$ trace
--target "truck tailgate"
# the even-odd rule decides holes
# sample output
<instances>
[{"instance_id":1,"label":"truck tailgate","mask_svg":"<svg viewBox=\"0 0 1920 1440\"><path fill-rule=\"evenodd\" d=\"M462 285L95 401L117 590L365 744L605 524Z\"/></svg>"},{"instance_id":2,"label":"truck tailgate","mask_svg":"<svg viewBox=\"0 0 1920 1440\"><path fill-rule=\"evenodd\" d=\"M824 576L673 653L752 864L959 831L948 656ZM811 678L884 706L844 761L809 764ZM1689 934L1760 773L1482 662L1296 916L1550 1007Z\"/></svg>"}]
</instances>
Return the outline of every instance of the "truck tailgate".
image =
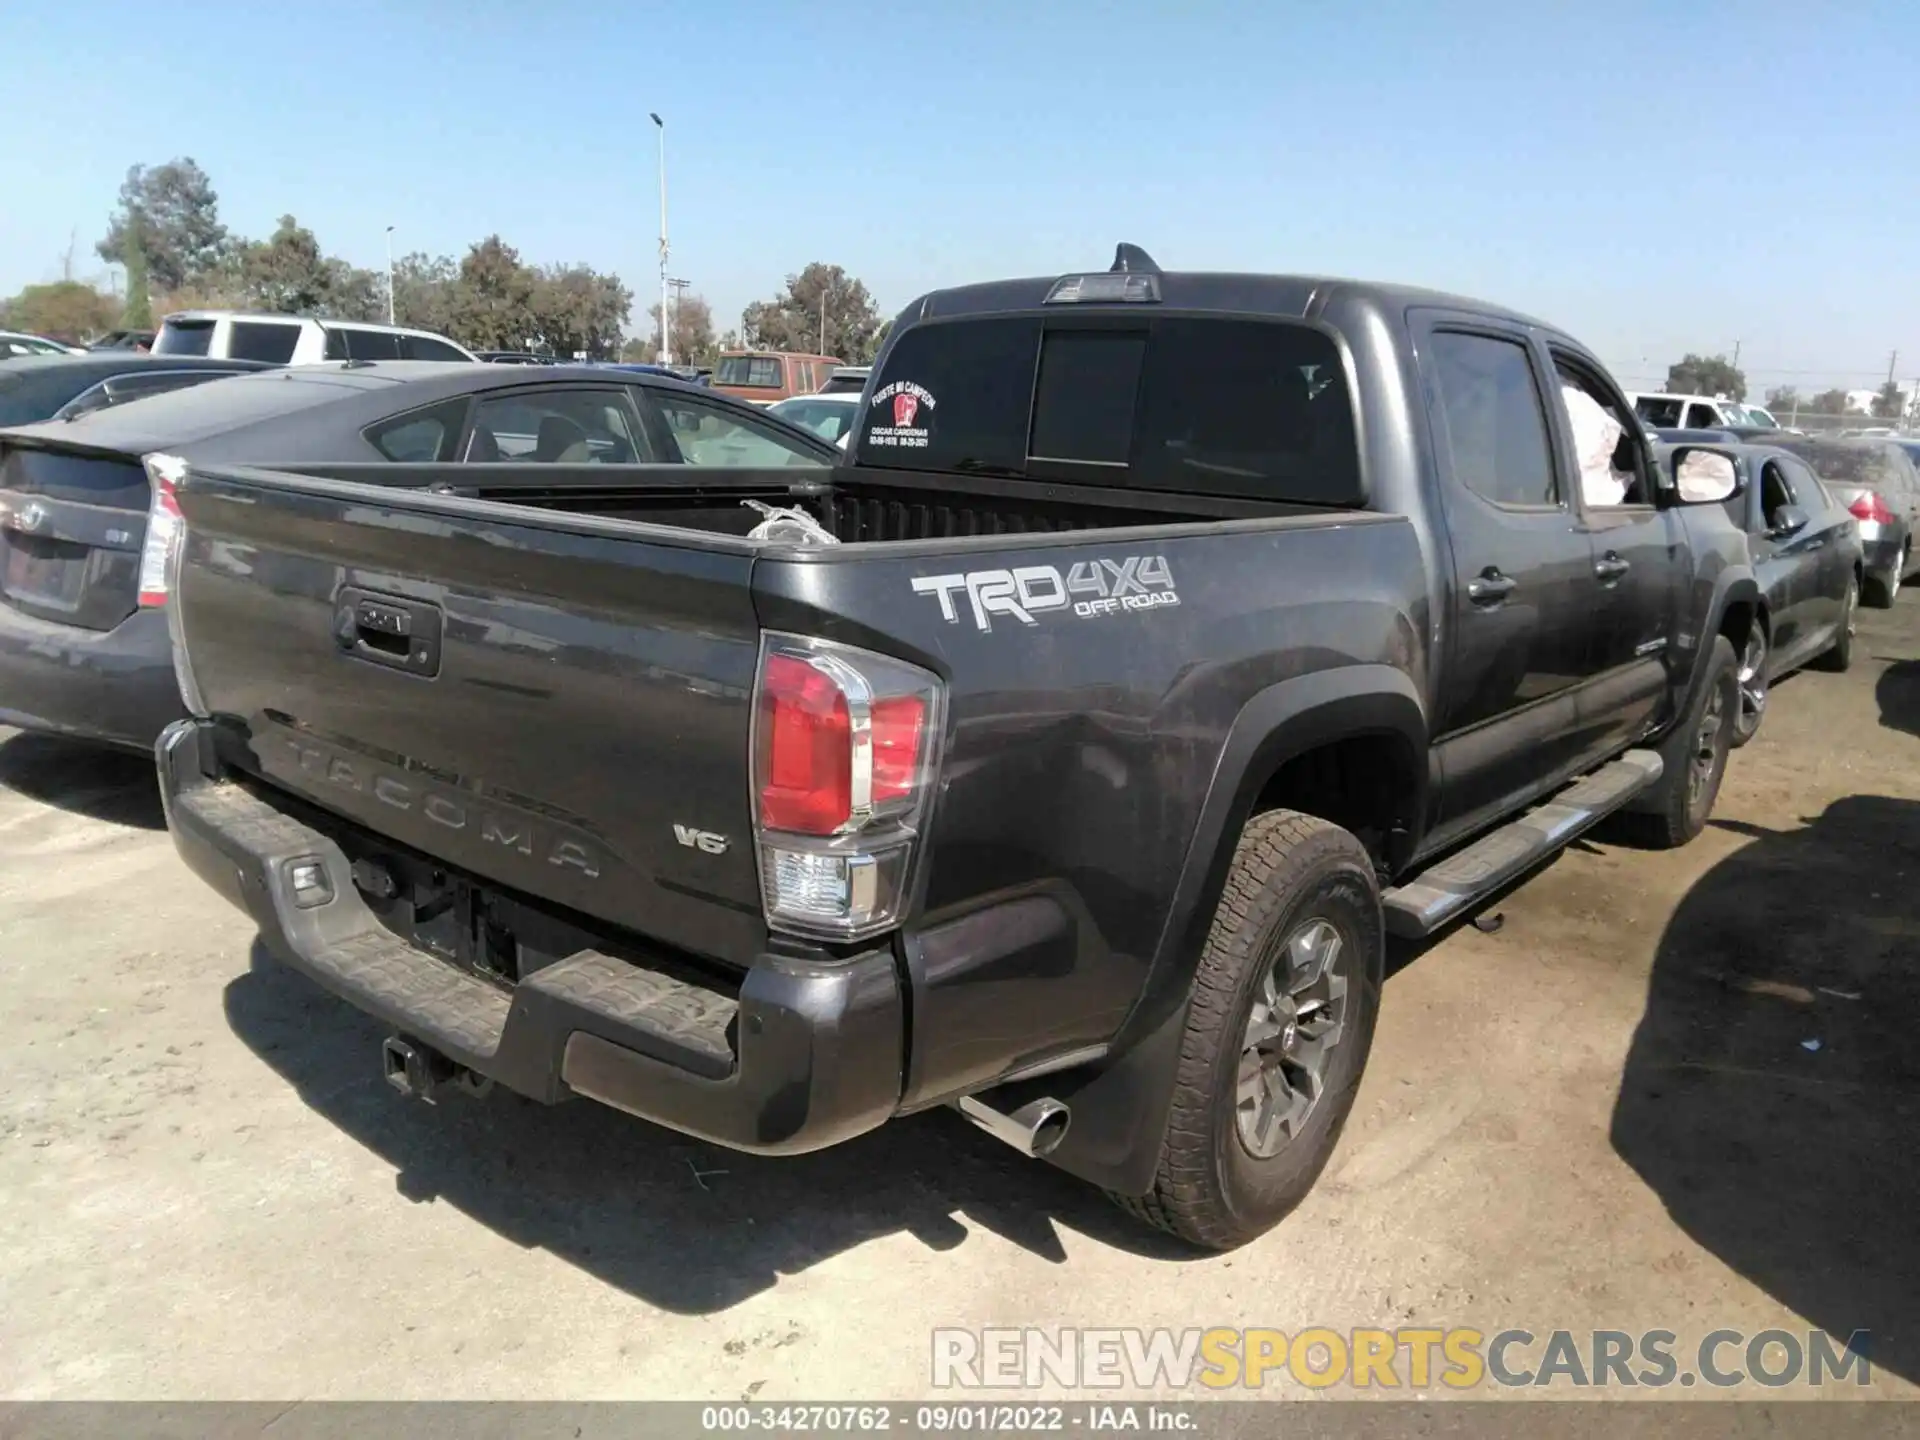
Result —
<instances>
[{"instance_id":1,"label":"truck tailgate","mask_svg":"<svg viewBox=\"0 0 1920 1440\"><path fill-rule=\"evenodd\" d=\"M758 640L750 582L753 555L738 541L532 509L510 512L450 496L382 491L337 481L197 468L179 493L188 533L173 599L204 707L219 720L241 769L431 858L686 951L745 966L764 940L747 792L751 695Z\"/></svg>"}]
</instances>

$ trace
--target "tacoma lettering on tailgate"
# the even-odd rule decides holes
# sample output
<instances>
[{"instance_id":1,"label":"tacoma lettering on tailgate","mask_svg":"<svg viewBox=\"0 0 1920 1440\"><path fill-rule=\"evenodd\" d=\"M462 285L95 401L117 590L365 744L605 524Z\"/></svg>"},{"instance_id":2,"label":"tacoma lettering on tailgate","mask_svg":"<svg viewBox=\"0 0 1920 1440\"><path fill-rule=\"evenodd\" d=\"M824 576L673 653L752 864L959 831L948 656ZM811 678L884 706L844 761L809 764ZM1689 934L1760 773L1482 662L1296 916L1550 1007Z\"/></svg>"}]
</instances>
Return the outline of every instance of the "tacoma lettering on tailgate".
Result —
<instances>
[{"instance_id":1,"label":"tacoma lettering on tailgate","mask_svg":"<svg viewBox=\"0 0 1920 1440\"><path fill-rule=\"evenodd\" d=\"M572 869L589 878L598 878L603 867L595 848L548 822L504 806L490 798L474 797L430 787L411 776L405 779L363 756L345 756L307 741L287 741L300 772L356 794L365 794L398 811L420 814L429 821L448 830L471 834L483 842Z\"/></svg>"}]
</instances>

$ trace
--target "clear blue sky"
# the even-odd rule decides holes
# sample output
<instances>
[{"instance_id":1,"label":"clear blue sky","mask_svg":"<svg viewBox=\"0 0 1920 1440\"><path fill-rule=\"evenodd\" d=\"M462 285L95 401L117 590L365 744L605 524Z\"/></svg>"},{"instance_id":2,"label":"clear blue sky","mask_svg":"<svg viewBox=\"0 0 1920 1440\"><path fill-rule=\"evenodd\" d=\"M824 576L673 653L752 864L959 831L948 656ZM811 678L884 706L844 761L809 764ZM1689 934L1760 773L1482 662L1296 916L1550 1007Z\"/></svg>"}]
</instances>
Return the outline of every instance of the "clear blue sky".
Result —
<instances>
[{"instance_id":1,"label":"clear blue sky","mask_svg":"<svg viewBox=\"0 0 1920 1440\"><path fill-rule=\"evenodd\" d=\"M1920 5L1885 4L1215 3L953 0L948 5L616 0L345 0L293 5L5 0L0 16L6 95L0 154L0 294L57 275L74 226L85 275L126 167L191 154L215 179L228 225L255 237L291 211L332 251L377 268L389 222L401 249L452 253L496 230L533 262L580 261L619 272L637 292L636 323L656 290L657 142L647 111L667 117L673 268L711 301L720 328L809 260L837 262L866 281L888 314L925 288L999 275L1103 267L1119 238L1145 245L1165 267L1306 270L1417 282L1493 298L1553 319L1596 346L1629 384L1657 379L1680 351L1742 348L1756 390L1805 369L1801 383L1866 383L1897 346L1902 380L1920 371Z\"/></svg>"}]
</instances>

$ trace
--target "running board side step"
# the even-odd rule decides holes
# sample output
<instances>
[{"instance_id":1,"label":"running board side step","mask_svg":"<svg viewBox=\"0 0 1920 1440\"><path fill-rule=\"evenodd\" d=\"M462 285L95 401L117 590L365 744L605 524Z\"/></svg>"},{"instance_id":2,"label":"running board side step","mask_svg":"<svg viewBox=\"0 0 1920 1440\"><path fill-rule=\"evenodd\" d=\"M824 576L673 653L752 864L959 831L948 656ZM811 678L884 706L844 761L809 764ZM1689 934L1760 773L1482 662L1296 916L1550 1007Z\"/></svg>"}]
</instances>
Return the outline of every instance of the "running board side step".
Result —
<instances>
[{"instance_id":1,"label":"running board side step","mask_svg":"<svg viewBox=\"0 0 1920 1440\"><path fill-rule=\"evenodd\" d=\"M1381 896L1387 930L1396 937L1417 939L1428 935L1465 912L1480 898L1503 886L1660 780L1664 766L1657 751L1633 749L1612 762L1578 780L1543 803Z\"/></svg>"}]
</instances>

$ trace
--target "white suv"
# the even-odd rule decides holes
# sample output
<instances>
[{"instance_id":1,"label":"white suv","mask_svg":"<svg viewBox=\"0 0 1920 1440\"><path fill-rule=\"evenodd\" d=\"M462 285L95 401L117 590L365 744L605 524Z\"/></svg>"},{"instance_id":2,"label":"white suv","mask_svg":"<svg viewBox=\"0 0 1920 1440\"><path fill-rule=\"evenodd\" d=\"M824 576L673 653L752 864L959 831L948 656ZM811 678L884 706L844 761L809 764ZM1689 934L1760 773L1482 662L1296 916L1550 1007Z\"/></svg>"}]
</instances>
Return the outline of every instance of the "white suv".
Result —
<instances>
[{"instance_id":1,"label":"white suv","mask_svg":"<svg viewBox=\"0 0 1920 1440\"><path fill-rule=\"evenodd\" d=\"M476 361L475 355L444 337L429 332L375 324L233 311L185 311L166 316L151 351L156 354L254 360L286 366L337 360L389 360Z\"/></svg>"},{"instance_id":2,"label":"white suv","mask_svg":"<svg viewBox=\"0 0 1920 1440\"><path fill-rule=\"evenodd\" d=\"M1715 429L1731 426L1781 428L1771 413L1761 407L1745 405L1729 400L1700 395L1665 393L1637 393L1628 397L1641 421L1654 429Z\"/></svg>"}]
</instances>

